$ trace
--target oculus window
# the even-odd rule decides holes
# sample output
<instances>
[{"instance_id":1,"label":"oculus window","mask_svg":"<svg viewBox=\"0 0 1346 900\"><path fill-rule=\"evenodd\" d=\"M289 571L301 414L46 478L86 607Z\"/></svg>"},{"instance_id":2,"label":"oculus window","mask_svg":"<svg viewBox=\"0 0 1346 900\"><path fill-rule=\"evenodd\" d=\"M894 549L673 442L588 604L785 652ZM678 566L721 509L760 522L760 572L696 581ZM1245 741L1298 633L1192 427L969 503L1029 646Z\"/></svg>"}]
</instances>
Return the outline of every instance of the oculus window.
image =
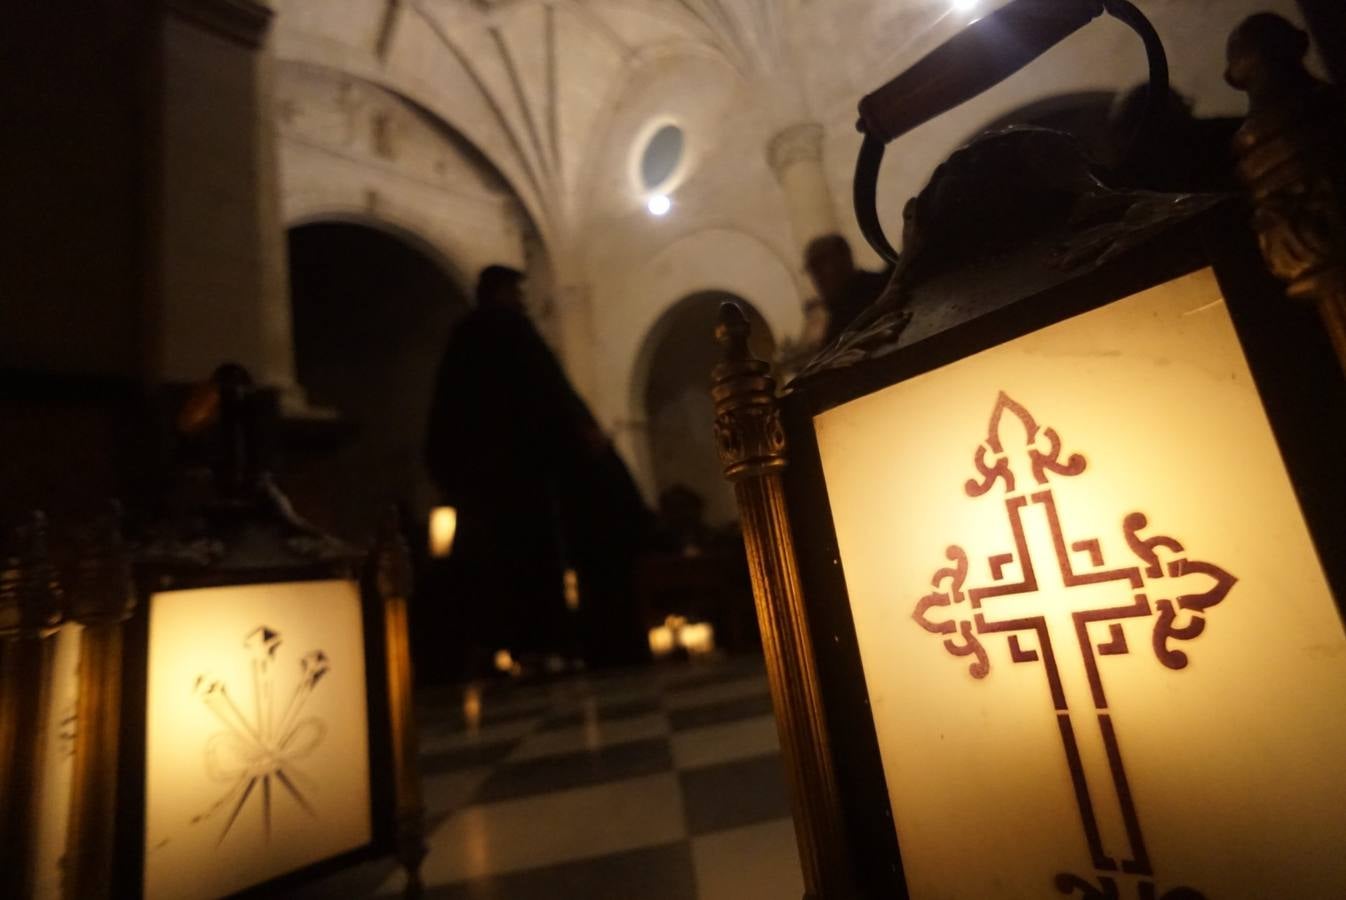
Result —
<instances>
[{"instance_id":1,"label":"oculus window","mask_svg":"<svg viewBox=\"0 0 1346 900\"><path fill-rule=\"evenodd\" d=\"M642 150L639 162L639 173L642 186L649 191L655 191L661 188L672 178L682 159L684 147L684 136L681 128L672 124L666 124L659 128L649 137Z\"/></svg>"}]
</instances>

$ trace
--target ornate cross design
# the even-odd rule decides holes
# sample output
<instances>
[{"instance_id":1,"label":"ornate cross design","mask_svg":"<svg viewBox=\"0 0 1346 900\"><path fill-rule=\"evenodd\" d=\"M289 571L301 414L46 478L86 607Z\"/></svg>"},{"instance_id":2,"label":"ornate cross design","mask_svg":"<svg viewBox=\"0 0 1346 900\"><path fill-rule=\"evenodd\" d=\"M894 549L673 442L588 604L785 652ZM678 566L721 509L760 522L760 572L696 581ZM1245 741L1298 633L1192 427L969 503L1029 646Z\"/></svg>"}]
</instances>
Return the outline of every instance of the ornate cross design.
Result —
<instances>
[{"instance_id":1,"label":"ornate cross design","mask_svg":"<svg viewBox=\"0 0 1346 900\"><path fill-rule=\"evenodd\" d=\"M1190 663L1184 645L1204 632L1207 612L1226 598L1237 579L1218 565L1190 558L1183 544L1170 536L1151 533L1146 515L1133 511L1121 519L1121 532L1134 558L1119 566L1106 563L1099 538L1075 533L1062 521L1051 483L1083 474L1088 464L1080 453L1064 454L1060 436L1002 391L992 412L985 442L977 448L973 461L977 474L963 485L968 498L1002 495L1012 545L985 556L986 581L974 575L982 565L970 563L968 551L956 543L945 550L948 564L934 572L931 591L917 602L912 617L924 630L942 637L945 650L968 661L969 675L982 680L991 674L991 661L983 642L1004 635L1013 664L1041 663L1058 724L1084 836L1094 866L1096 882L1071 873L1057 873L1052 882L1058 893L1090 900L1120 900L1117 872L1137 877L1137 900L1204 900L1199 892L1183 886L1159 894L1127 775L1102 676L1101 658L1131 652L1121 620L1152 618L1151 649L1162 666L1179 671ZM1107 760L1111 784L1124 825L1127 846L1121 858L1104 844L1091 792L1077 738L1056 654L1072 639L1077 643ZM1045 559L1034 560L1024 516L1031 511L1049 532L1053 552Z\"/></svg>"},{"instance_id":2,"label":"ornate cross design","mask_svg":"<svg viewBox=\"0 0 1346 900\"><path fill-rule=\"evenodd\" d=\"M233 699L223 681L204 675L197 676L194 690L225 729L213 735L205 745L205 767L210 779L230 786L210 808L191 821L199 823L227 807L231 810L216 843L224 841L246 803L259 786L264 835L270 838L273 784L286 791L310 816L317 816L297 782L304 780L295 763L310 755L326 736L326 723L315 717L300 718L305 705L330 665L323 650L310 651L299 660L300 677L283 708L278 707L272 668L281 643L280 633L262 624L247 635L243 643L252 655L253 715L246 716Z\"/></svg>"}]
</instances>

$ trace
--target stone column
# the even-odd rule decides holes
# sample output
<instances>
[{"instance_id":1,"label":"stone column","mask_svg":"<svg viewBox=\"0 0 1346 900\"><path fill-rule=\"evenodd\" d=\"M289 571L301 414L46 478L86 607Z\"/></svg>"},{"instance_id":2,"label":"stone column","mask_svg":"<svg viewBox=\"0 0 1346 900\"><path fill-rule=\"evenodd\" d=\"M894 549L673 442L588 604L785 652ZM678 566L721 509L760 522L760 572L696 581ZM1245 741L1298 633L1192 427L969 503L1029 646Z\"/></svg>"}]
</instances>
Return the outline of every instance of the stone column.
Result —
<instances>
[{"instance_id":1,"label":"stone column","mask_svg":"<svg viewBox=\"0 0 1346 900\"><path fill-rule=\"evenodd\" d=\"M221 361L236 361L251 370L260 382L279 388L291 406L296 395L284 239L280 218L272 93L272 63L267 39L274 12L263 0L168 0L160 27L159 84L156 99L159 147L151 162L156 204L152 221L152 263L156 278L151 316L155 350L150 377L167 382L196 382L208 376Z\"/></svg>"},{"instance_id":2,"label":"stone column","mask_svg":"<svg viewBox=\"0 0 1346 900\"><path fill-rule=\"evenodd\" d=\"M587 283L558 279L555 290L562 360L574 387L592 409L597 409L595 356L597 351L594 328L591 291Z\"/></svg>"},{"instance_id":3,"label":"stone column","mask_svg":"<svg viewBox=\"0 0 1346 900\"><path fill-rule=\"evenodd\" d=\"M784 193L792 231L801 254L809 241L823 234L839 232L838 222L822 164L822 125L812 122L803 122L785 128L771 138L767 146L767 159Z\"/></svg>"},{"instance_id":4,"label":"stone column","mask_svg":"<svg viewBox=\"0 0 1346 900\"><path fill-rule=\"evenodd\" d=\"M278 157L278 138L274 98L275 59L270 34L259 49L257 91L257 148L258 232L261 285L260 297L261 364L256 376L264 384L279 389L282 412L293 412L308 409L306 398L296 376L286 232L282 215Z\"/></svg>"}]
</instances>

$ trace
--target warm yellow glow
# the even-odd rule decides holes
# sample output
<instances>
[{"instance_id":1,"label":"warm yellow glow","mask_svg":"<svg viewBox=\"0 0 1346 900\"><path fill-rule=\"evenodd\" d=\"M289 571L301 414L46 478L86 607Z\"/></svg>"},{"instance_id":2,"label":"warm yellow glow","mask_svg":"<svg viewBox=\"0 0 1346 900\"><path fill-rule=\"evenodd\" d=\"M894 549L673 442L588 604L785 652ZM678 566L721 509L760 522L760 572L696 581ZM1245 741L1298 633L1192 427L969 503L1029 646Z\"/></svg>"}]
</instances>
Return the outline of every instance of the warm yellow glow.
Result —
<instances>
[{"instance_id":1,"label":"warm yellow glow","mask_svg":"<svg viewBox=\"0 0 1346 900\"><path fill-rule=\"evenodd\" d=\"M575 611L579 609L580 601L578 574L573 568L567 568L563 575L563 588L565 604L568 610Z\"/></svg>"},{"instance_id":2,"label":"warm yellow glow","mask_svg":"<svg viewBox=\"0 0 1346 900\"><path fill-rule=\"evenodd\" d=\"M447 558L451 553L456 533L457 519L457 512L455 507L449 506L439 506L431 510L429 522L429 551L432 558Z\"/></svg>"},{"instance_id":3,"label":"warm yellow glow","mask_svg":"<svg viewBox=\"0 0 1346 900\"><path fill-rule=\"evenodd\" d=\"M668 615L663 624L649 629L648 640L651 653L655 658L662 658L670 655L679 647L692 656L703 655L713 652L715 647L713 625L703 622L690 622L682 615Z\"/></svg>"},{"instance_id":4,"label":"warm yellow glow","mask_svg":"<svg viewBox=\"0 0 1346 900\"><path fill-rule=\"evenodd\" d=\"M468 685L464 690L463 705L463 712L466 732L470 735L479 734L482 708L481 693L479 686L473 683Z\"/></svg>"},{"instance_id":5,"label":"warm yellow glow","mask_svg":"<svg viewBox=\"0 0 1346 900\"><path fill-rule=\"evenodd\" d=\"M509 650L505 649L501 649L496 651L493 662L496 669L501 672L511 672L515 666L515 662Z\"/></svg>"},{"instance_id":6,"label":"warm yellow glow","mask_svg":"<svg viewBox=\"0 0 1346 900\"><path fill-rule=\"evenodd\" d=\"M363 845L371 840L365 666L360 600L354 582L333 580L161 592L150 598L146 747L145 896L152 898L221 896Z\"/></svg>"},{"instance_id":7,"label":"warm yellow glow","mask_svg":"<svg viewBox=\"0 0 1346 900\"><path fill-rule=\"evenodd\" d=\"M79 692L78 678L80 638L83 628L70 621L49 638L52 644L52 675L47 716L41 790L38 808L37 857L34 873L34 897L38 900L62 897L63 859L65 854L72 786L75 718Z\"/></svg>"},{"instance_id":8,"label":"warm yellow glow","mask_svg":"<svg viewBox=\"0 0 1346 900\"><path fill-rule=\"evenodd\" d=\"M712 652L715 647L713 626L709 623L703 622L686 624L677 631L677 643L692 656L706 655Z\"/></svg>"},{"instance_id":9,"label":"warm yellow glow","mask_svg":"<svg viewBox=\"0 0 1346 900\"><path fill-rule=\"evenodd\" d=\"M1113 776L1122 766L1159 894L1185 885L1208 897L1344 897L1346 889L1346 638L1214 276L1205 270L858 399L817 417L815 425L862 662L911 895L916 898L1042 897L1059 872L1097 881L1063 735L1073 732L1104 851L1119 863L1134 856L1127 809ZM1034 473L1025 443L1029 428L1012 415L1003 419L1004 458L1018 481L1010 491L1002 479L977 498L965 485L985 480L973 462L1001 392L1031 413L1039 429L1032 445L1049 456L1055 430L1063 469L1076 452L1085 462L1078 474ZM1010 631L977 631L976 614L989 623L1042 615L1060 675L1061 704L1054 701L1037 633L1020 630L1019 661L1011 657ZM926 595L931 626L966 624L985 654L986 671L974 678L977 655L954 656L943 642L967 648L962 632L931 633L913 618ZM1144 573L1140 589L1118 579L1067 585L1057 548L1077 575L1127 568ZM1036 587L971 599L972 589L1014 586L1028 575L1011 526L1016 509ZM1145 614L1103 616L1078 638L1071 612L1129 608L1139 602ZM1171 567L1148 571L1125 531L1145 519L1134 539L1166 538L1147 549ZM1184 638L1159 631L1164 601L1177 611ZM964 552L968 568L961 592L952 592L957 553ZM1137 896L1136 876L1114 873L1124 896ZM1197 609L1221 585L1228 588L1216 605ZM982 461L992 470L1002 455L988 446ZM1115 730L1117 762L1109 758L1108 728Z\"/></svg>"},{"instance_id":10,"label":"warm yellow glow","mask_svg":"<svg viewBox=\"0 0 1346 900\"><path fill-rule=\"evenodd\" d=\"M676 638L674 629L667 624L663 624L649 629L648 636L649 647L652 655L656 658L662 658L672 654L676 646Z\"/></svg>"},{"instance_id":11,"label":"warm yellow glow","mask_svg":"<svg viewBox=\"0 0 1346 900\"><path fill-rule=\"evenodd\" d=\"M675 638L671 629L664 625L660 625L649 629L648 636L649 647L652 655L657 658L666 657L673 652L675 645Z\"/></svg>"}]
</instances>

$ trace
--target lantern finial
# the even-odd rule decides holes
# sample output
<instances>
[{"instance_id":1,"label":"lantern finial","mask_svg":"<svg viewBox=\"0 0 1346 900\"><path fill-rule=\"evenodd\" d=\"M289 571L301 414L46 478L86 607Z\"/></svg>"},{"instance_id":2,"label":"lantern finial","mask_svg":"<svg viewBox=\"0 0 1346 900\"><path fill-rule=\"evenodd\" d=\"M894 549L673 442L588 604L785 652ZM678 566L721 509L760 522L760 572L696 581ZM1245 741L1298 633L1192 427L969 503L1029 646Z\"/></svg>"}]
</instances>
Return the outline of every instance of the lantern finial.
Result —
<instances>
[{"instance_id":1,"label":"lantern finial","mask_svg":"<svg viewBox=\"0 0 1346 900\"><path fill-rule=\"evenodd\" d=\"M722 361L713 368L711 394L716 408L715 433L720 457L726 479L735 481L742 477L786 466L785 440L775 396L775 385L767 363L752 356L748 346L750 325L742 309L734 301L721 304L716 338L723 350Z\"/></svg>"},{"instance_id":2,"label":"lantern finial","mask_svg":"<svg viewBox=\"0 0 1346 900\"><path fill-rule=\"evenodd\" d=\"M720 305L719 320L715 332L716 341L724 348L726 360L740 361L748 359L748 350L747 343L750 330L750 325L740 306L732 301L725 301Z\"/></svg>"}]
</instances>

